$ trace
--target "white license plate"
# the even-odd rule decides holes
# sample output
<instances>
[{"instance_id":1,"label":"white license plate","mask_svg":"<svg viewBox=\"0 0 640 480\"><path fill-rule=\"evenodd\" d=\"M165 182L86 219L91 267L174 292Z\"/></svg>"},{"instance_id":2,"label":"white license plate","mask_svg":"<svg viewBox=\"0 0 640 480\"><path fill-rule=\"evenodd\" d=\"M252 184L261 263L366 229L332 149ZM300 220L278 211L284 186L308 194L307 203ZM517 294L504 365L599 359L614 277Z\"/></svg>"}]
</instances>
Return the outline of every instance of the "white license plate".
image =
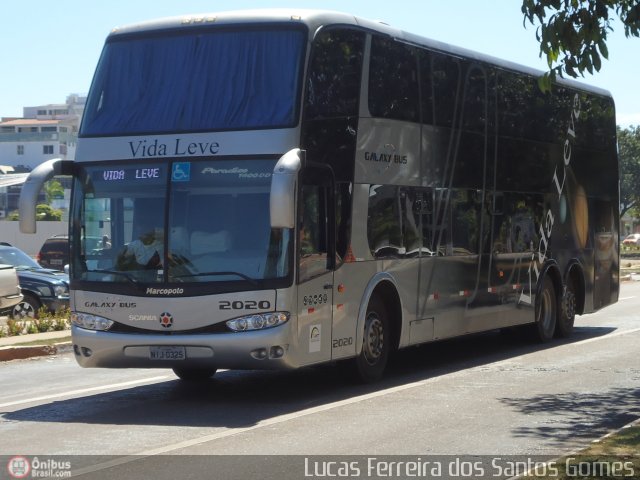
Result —
<instances>
[{"instance_id":1,"label":"white license plate","mask_svg":"<svg viewBox=\"0 0 640 480\"><path fill-rule=\"evenodd\" d=\"M51 259L50 262L53 265L61 265L63 261L61 260L63 259Z\"/></svg>"},{"instance_id":2,"label":"white license plate","mask_svg":"<svg viewBox=\"0 0 640 480\"><path fill-rule=\"evenodd\" d=\"M186 354L185 347L181 346L150 346L150 352L149 352L151 360L185 360Z\"/></svg>"}]
</instances>

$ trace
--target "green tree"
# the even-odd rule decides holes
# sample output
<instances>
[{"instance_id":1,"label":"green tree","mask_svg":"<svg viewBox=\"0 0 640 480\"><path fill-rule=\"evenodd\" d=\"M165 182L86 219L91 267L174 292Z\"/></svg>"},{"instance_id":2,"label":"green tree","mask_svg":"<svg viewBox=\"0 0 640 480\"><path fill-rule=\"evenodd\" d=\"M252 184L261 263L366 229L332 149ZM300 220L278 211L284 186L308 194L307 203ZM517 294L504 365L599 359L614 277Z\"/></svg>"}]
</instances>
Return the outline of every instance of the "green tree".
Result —
<instances>
[{"instance_id":1,"label":"green tree","mask_svg":"<svg viewBox=\"0 0 640 480\"><path fill-rule=\"evenodd\" d=\"M584 76L585 71L592 73L600 70L603 58L608 59L607 38L608 33L613 30L613 23L617 18L622 24L627 37L640 37L640 0L523 0L521 11L524 16L524 24L538 25L536 31L536 37L540 44L540 56L545 56L550 70L540 80L541 87L546 90L550 87L552 79L565 74L575 78L579 75Z\"/></svg>"},{"instance_id":2,"label":"green tree","mask_svg":"<svg viewBox=\"0 0 640 480\"><path fill-rule=\"evenodd\" d=\"M50 180L52 181L46 182L43 189L45 193L46 203L51 204L54 199L64 199L64 189L60 182L56 180Z\"/></svg>"},{"instance_id":3,"label":"green tree","mask_svg":"<svg viewBox=\"0 0 640 480\"><path fill-rule=\"evenodd\" d=\"M62 211L57 209L52 208L50 205L44 204L40 204L36 206L36 220L41 221L62 221ZM8 220L15 221L19 220L19 211L12 211L8 216Z\"/></svg>"},{"instance_id":4,"label":"green tree","mask_svg":"<svg viewBox=\"0 0 640 480\"><path fill-rule=\"evenodd\" d=\"M62 218L62 212L59 210L53 208L49 205L44 204L40 204L36 206L36 219L46 221L60 221Z\"/></svg>"},{"instance_id":5,"label":"green tree","mask_svg":"<svg viewBox=\"0 0 640 480\"><path fill-rule=\"evenodd\" d=\"M619 153L620 175L620 214L623 215L629 210L640 206L640 126L632 127L625 129L617 128L617 132Z\"/></svg>"}]
</instances>

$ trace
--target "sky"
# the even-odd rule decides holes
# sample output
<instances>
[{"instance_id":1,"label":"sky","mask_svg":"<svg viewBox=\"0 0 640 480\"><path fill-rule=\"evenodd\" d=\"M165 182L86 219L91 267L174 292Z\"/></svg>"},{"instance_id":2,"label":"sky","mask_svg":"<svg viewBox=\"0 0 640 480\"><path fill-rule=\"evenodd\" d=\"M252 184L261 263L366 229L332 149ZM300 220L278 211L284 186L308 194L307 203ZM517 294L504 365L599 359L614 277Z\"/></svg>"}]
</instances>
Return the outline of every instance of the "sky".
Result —
<instances>
[{"instance_id":1,"label":"sky","mask_svg":"<svg viewBox=\"0 0 640 480\"><path fill-rule=\"evenodd\" d=\"M542 70L547 70L546 60L539 57L539 45L536 40L534 25L523 26L520 0L423 0L417 1L337 0L112 0L105 2L83 0L2 1L3 24L0 36L0 117L22 116L22 107L64 102L70 93L87 94L94 70L106 36L115 27L168 16L273 7L335 10L386 23L396 28ZM610 91L616 103L617 123L623 127L640 124L640 97L638 93L640 38L625 38L622 24L618 21L608 39L609 61L604 61L600 72L585 76L581 81Z\"/></svg>"}]
</instances>

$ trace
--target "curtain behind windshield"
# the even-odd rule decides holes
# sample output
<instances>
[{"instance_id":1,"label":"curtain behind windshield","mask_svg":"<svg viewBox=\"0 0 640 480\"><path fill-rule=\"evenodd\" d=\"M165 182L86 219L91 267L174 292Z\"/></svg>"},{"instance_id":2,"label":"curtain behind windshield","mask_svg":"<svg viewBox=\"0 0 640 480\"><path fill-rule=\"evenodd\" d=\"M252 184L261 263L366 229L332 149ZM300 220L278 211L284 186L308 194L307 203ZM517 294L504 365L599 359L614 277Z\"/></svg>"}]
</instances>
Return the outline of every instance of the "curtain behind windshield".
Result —
<instances>
[{"instance_id":1,"label":"curtain behind windshield","mask_svg":"<svg viewBox=\"0 0 640 480\"><path fill-rule=\"evenodd\" d=\"M259 128L292 126L295 122L304 33L297 30L278 31L225 31L161 37L127 39L108 43L101 58L88 101L81 132L82 136L98 135Z\"/></svg>"}]
</instances>

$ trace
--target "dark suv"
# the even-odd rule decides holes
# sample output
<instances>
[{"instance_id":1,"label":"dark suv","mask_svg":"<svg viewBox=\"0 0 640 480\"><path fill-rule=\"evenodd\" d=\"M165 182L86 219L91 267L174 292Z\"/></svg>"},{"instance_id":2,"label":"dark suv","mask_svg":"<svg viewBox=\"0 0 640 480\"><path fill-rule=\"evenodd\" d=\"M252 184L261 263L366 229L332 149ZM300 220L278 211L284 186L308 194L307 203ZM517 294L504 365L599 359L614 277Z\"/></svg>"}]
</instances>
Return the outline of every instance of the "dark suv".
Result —
<instances>
[{"instance_id":1,"label":"dark suv","mask_svg":"<svg viewBox=\"0 0 640 480\"><path fill-rule=\"evenodd\" d=\"M21 289L24 296L23 300L12 308L11 314L15 318L36 317L39 309L44 306L48 311L56 311L69 305L69 278L67 274L57 271L43 268L23 251L4 242L0 242L0 263L14 266L18 276Z\"/></svg>"},{"instance_id":2,"label":"dark suv","mask_svg":"<svg viewBox=\"0 0 640 480\"><path fill-rule=\"evenodd\" d=\"M48 238L42 246L36 257L37 262L43 267L63 271L65 266L69 264L69 240L67 235L55 235L55 236Z\"/></svg>"}]
</instances>

